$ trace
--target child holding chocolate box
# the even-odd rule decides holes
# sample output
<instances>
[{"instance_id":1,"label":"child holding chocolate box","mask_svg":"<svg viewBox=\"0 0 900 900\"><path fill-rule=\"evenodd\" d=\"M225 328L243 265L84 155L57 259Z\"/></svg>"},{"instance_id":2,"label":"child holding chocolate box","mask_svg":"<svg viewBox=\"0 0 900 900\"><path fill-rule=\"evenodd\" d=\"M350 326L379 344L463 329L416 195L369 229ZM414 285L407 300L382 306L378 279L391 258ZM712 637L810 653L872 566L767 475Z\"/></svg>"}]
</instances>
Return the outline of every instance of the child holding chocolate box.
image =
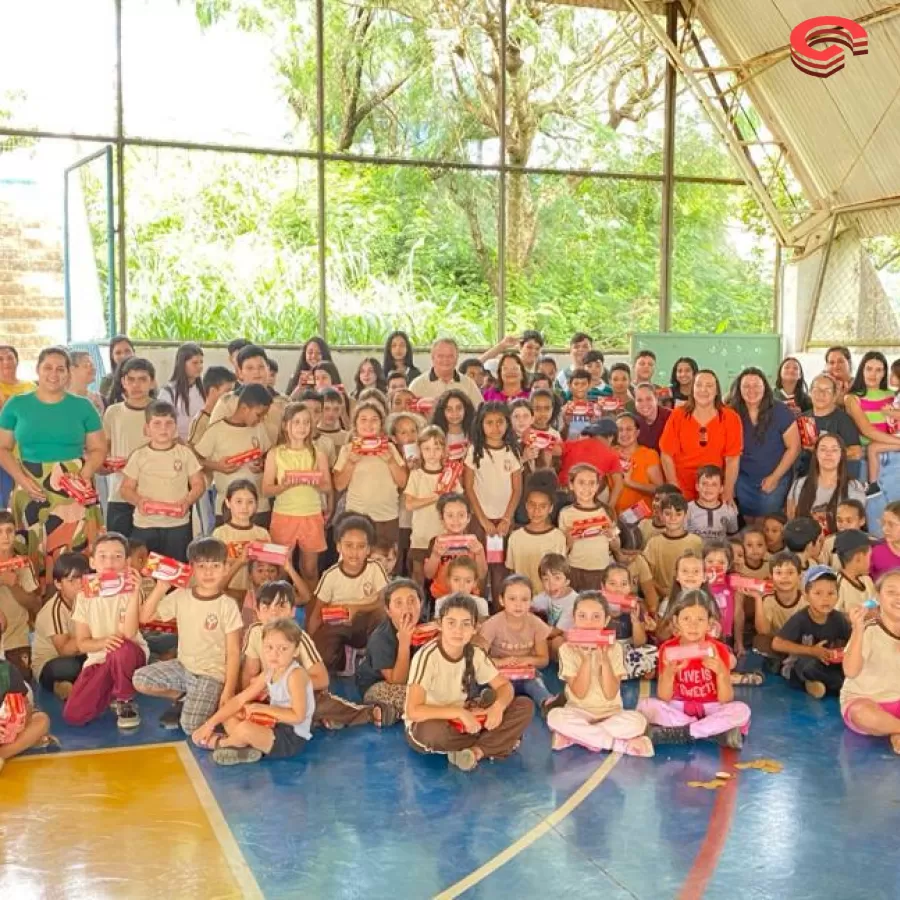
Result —
<instances>
[{"instance_id":1,"label":"child holding chocolate box","mask_svg":"<svg viewBox=\"0 0 900 900\"><path fill-rule=\"evenodd\" d=\"M86 658L63 709L63 719L70 725L84 725L102 715L114 703L119 729L134 729L141 723L131 676L149 659L149 649L139 631L140 575L127 567L128 543L126 537L109 531L95 540L90 561L92 569L102 576L118 576L120 587L114 594L101 590L95 595L86 582L78 593L72 615L77 648Z\"/></svg>"},{"instance_id":2,"label":"child holding chocolate box","mask_svg":"<svg viewBox=\"0 0 900 900\"><path fill-rule=\"evenodd\" d=\"M675 562L674 575L667 598L661 603L657 611L659 621L655 636L659 642L669 639L674 632L674 621L671 614L677 599L685 591L702 591L712 600L714 599L707 585L702 553L691 549L683 552ZM722 627L718 618L713 627L717 632Z\"/></svg>"},{"instance_id":3,"label":"child holding chocolate box","mask_svg":"<svg viewBox=\"0 0 900 900\"><path fill-rule=\"evenodd\" d=\"M476 416L475 408L465 392L458 389L452 389L442 394L438 400L432 416L432 424L441 428L446 436L448 457L452 460L463 460L468 450L471 432Z\"/></svg>"},{"instance_id":4,"label":"child holding chocolate box","mask_svg":"<svg viewBox=\"0 0 900 900\"><path fill-rule=\"evenodd\" d=\"M451 595L443 606L439 620L440 632L438 638L424 647L411 663L404 716L408 743L419 753L446 753L449 763L464 771L472 771L482 759L503 759L515 752L535 710L527 697L516 697L512 685L497 669L484 651L473 642L476 633L477 611L471 598L463 595ZM480 686L491 687L492 703L482 710L472 709ZM485 691L480 697L486 702Z\"/></svg>"},{"instance_id":5,"label":"child holding chocolate box","mask_svg":"<svg viewBox=\"0 0 900 900\"><path fill-rule=\"evenodd\" d=\"M16 555L15 542L16 533L13 515L9 510L0 510L0 614L7 620L0 646L8 662L16 666L27 681L32 678L32 654L30 640L30 621L42 607L38 586L31 563L27 557Z\"/></svg>"},{"instance_id":6,"label":"child holding chocolate box","mask_svg":"<svg viewBox=\"0 0 900 900\"><path fill-rule=\"evenodd\" d=\"M691 743L696 740L709 740L726 747L740 749L749 727L751 713L747 705L733 699L733 688L730 676L731 657L728 646L712 637L712 628L718 617L717 605L704 591L689 590L682 593L675 602L671 614L676 635L659 647L659 672L656 697L640 700L637 707L651 725L650 738L654 745Z\"/></svg>"},{"instance_id":7,"label":"child holding chocolate box","mask_svg":"<svg viewBox=\"0 0 900 900\"><path fill-rule=\"evenodd\" d=\"M17 667L0 658L0 773L6 761L36 746L48 749L59 749L59 741L49 736L50 720L46 714L34 710L26 681ZM0 618L0 637L2 637L2 618Z\"/></svg>"},{"instance_id":8,"label":"child holding chocolate box","mask_svg":"<svg viewBox=\"0 0 900 900\"><path fill-rule=\"evenodd\" d=\"M373 706L353 703L329 692L329 675L315 644L307 632L301 631L295 658L305 670L313 686L316 708L313 719L313 726L322 725L328 729L335 730L340 728L370 724L382 724L382 709ZM241 673L242 690L260 673L263 663L263 629L269 622L284 618L292 618L296 599L295 590L286 580L268 581L257 591L257 604L258 620L247 630L243 647L243 661Z\"/></svg>"},{"instance_id":9,"label":"child holding chocolate box","mask_svg":"<svg viewBox=\"0 0 900 900\"><path fill-rule=\"evenodd\" d=\"M215 420L194 447L204 469L212 474L216 492L216 526L223 523L223 502L231 483L238 480L250 480L260 491L265 454L272 445L263 421L272 404L272 398L267 388L260 384L248 384L242 389L233 412L226 417ZM254 517L254 523L267 527L270 518L268 499L260 496L258 510Z\"/></svg>"},{"instance_id":10,"label":"child holding chocolate box","mask_svg":"<svg viewBox=\"0 0 900 900\"><path fill-rule=\"evenodd\" d=\"M422 467L422 459L419 444L419 434L426 427L425 420L419 415L409 412L391 413L386 422L386 430L405 462L410 476ZM399 532L397 544L397 555L394 566L386 569L387 573L399 576L407 574L408 570L412 531L413 513L401 499L399 506Z\"/></svg>"},{"instance_id":11,"label":"child holding chocolate box","mask_svg":"<svg viewBox=\"0 0 900 900\"><path fill-rule=\"evenodd\" d=\"M146 543L149 550L182 561L186 560L187 547L192 537L191 508L206 490L206 482L196 456L187 446L178 442L176 412L172 404L154 400L145 410L148 444L132 453L124 469L120 493L121 498L134 506L133 534Z\"/></svg>"},{"instance_id":12,"label":"child holding chocolate box","mask_svg":"<svg viewBox=\"0 0 900 900\"><path fill-rule=\"evenodd\" d=\"M699 535L703 540L717 539L722 540L738 532L738 510L734 505L724 503L722 498L724 486L724 476L721 468L714 465L707 465L697 469L697 499L689 502L686 525L688 532Z\"/></svg>"},{"instance_id":13,"label":"child holding chocolate box","mask_svg":"<svg viewBox=\"0 0 900 900\"><path fill-rule=\"evenodd\" d=\"M567 552L566 535L558 528L554 527L551 520L556 495L556 478L551 471L536 472L530 479L526 487L524 504L529 524L512 532L509 538L506 557L506 569L527 577L535 593L539 593L543 587L539 567L542 559L549 553L563 554Z\"/></svg>"},{"instance_id":14,"label":"child holding chocolate box","mask_svg":"<svg viewBox=\"0 0 900 900\"><path fill-rule=\"evenodd\" d=\"M179 638L177 659L158 662L140 669L134 675L134 686L140 693L172 699L172 705L159 720L162 727L174 730L180 727L190 736L236 693L240 671L241 617L233 601L221 588L225 571L227 550L223 542L214 538L202 538L191 542L188 555L193 571L193 588L176 588L172 596ZM140 610L141 623L154 620L160 602L172 586L160 579Z\"/></svg>"},{"instance_id":15,"label":"child holding chocolate box","mask_svg":"<svg viewBox=\"0 0 900 900\"><path fill-rule=\"evenodd\" d=\"M405 488L409 472L397 449L389 440L384 431L385 414L383 408L375 402L359 402L353 414L351 439L341 450L334 468L333 478L335 491L346 491L346 512L368 515L377 530L396 545L399 539L399 492Z\"/></svg>"},{"instance_id":16,"label":"child holding chocolate box","mask_svg":"<svg viewBox=\"0 0 900 900\"><path fill-rule=\"evenodd\" d=\"M87 559L81 553L62 553L54 560L53 577L56 592L44 605L36 616L32 654L32 665L35 678L44 690L51 691L62 701L67 700L85 661L85 655L79 651L72 616L74 606L85 576L89 570Z\"/></svg>"},{"instance_id":17,"label":"child holding chocolate box","mask_svg":"<svg viewBox=\"0 0 900 900\"><path fill-rule=\"evenodd\" d=\"M768 560L768 552L765 534L761 527L753 525L745 527L740 534L743 548L743 560L735 562L734 568L735 574L767 581L770 575L770 568Z\"/></svg>"},{"instance_id":18,"label":"child holding chocolate box","mask_svg":"<svg viewBox=\"0 0 900 900\"><path fill-rule=\"evenodd\" d=\"M651 676L657 669L657 648L648 641L645 612L639 598L631 594L631 576L626 566L614 562L604 573L601 588L610 610L609 627L615 630L617 639L622 646L626 680Z\"/></svg>"},{"instance_id":19,"label":"child holding chocolate box","mask_svg":"<svg viewBox=\"0 0 900 900\"><path fill-rule=\"evenodd\" d=\"M249 587L246 549L253 540L267 542L272 539L267 528L254 524L253 520L258 508L259 496L257 486L249 479L238 479L229 484L222 505L223 523L212 530L212 536L226 543L228 561L225 579L225 590L241 604Z\"/></svg>"},{"instance_id":20,"label":"child holding chocolate box","mask_svg":"<svg viewBox=\"0 0 900 900\"><path fill-rule=\"evenodd\" d=\"M753 644L755 650L766 657L770 669L779 672L784 658L772 650L772 639L793 615L803 609L807 604L800 586L801 571L799 558L788 549L773 556L769 561L772 575L772 591L754 594L755 609L754 622L756 633Z\"/></svg>"},{"instance_id":21,"label":"child holding chocolate box","mask_svg":"<svg viewBox=\"0 0 900 900\"><path fill-rule=\"evenodd\" d=\"M288 548L291 554L296 546L300 553L302 575L311 584L317 579L319 554L326 550L325 524L333 509L333 490L327 458L314 444L314 428L312 414L302 403L289 403L285 409L278 443L266 456L262 487L263 494L274 498L270 529L272 541Z\"/></svg>"},{"instance_id":22,"label":"child holding chocolate box","mask_svg":"<svg viewBox=\"0 0 900 900\"><path fill-rule=\"evenodd\" d=\"M132 534L134 506L122 498L120 492L122 475L118 474L134 451L147 444L145 411L152 401L151 393L155 382L155 369L148 360L133 356L124 361L118 374L125 399L109 406L103 416L103 427L107 443L105 468L109 473L107 481L109 491L106 512L106 525L108 530L121 533L127 537Z\"/></svg>"},{"instance_id":23,"label":"child holding chocolate box","mask_svg":"<svg viewBox=\"0 0 900 900\"><path fill-rule=\"evenodd\" d=\"M567 640L559 649L559 676L565 684L565 707L550 709L546 722L552 734L552 749L559 751L578 744L593 752L610 751L642 757L653 757L653 745L644 735L648 723L640 712L624 710L619 684L626 674L622 645L613 636L612 644L578 645ZM580 593L574 607L574 630L569 633L573 636L606 631L609 623L609 607L602 594L595 590Z\"/></svg>"},{"instance_id":24,"label":"child holding chocolate box","mask_svg":"<svg viewBox=\"0 0 900 900\"><path fill-rule=\"evenodd\" d=\"M868 610L861 605L850 611L851 636L845 648L842 667L845 677L840 696L841 713L846 726L858 734L889 738L892 751L900 756L900 648L900 573L894 571L882 576L878 586L878 620L873 622L867 615Z\"/></svg>"},{"instance_id":25,"label":"child holding chocolate box","mask_svg":"<svg viewBox=\"0 0 900 900\"><path fill-rule=\"evenodd\" d=\"M369 559L370 548L375 536L372 522L366 517L349 514L336 521L334 533L340 560L323 574L315 590L308 614L307 627L329 671L337 671L343 668L347 646L359 649L365 648L369 636L386 615L379 593L389 581L380 563Z\"/></svg>"},{"instance_id":26,"label":"child holding chocolate box","mask_svg":"<svg viewBox=\"0 0 900 900\"><path fill-rule=\"evenodd\" d=\"M513 574L504 580L499 598L502 610L481 624L477 640L486 648L491 660L511 682L516 695L530 697L544 715L555 698L548 690L539 672L549 664L548 639L553 629L531 612L533 594L530 581L526 576Z\"/></svg>"},{"instance_id":27,"label":"child holding chocolate box","mask_svg":"<svg viewBox=\"0 0 900 900\"><path fill-rule=\"evenodd\" d=\"M869 573L871 564L872 542L868 535L860 531L848 530L837 535L835 549L840 565L838 580L838 598L837 610L847 615L856 607L876 596L875 585Z\"/></svg>"},{"instance_id":28,"label":"child holding chocolate box","mask_svg":"<svg viewBox=\"0 0 900 900\"><path fill-rule=\"evenodd\" d=\"M588 464L577 464L569 472L569 486L574 498L574 503L562 509L559 516L559 527L566 539L573 589L578 590L599 589L603 571L610 564L610 548L616 537L615 515L611 509L599 500L602 489L601 478L596 468Z\"/></svg>"},{"instance_id":29,"label":"child holding chocolate box","mask_svg":"<svg viewBox=\"0 0 900 900\"><path fill-rule=\"evenodd\" d=\"M309 587L295 570L289 557L284 559L284 565L280 566L275 563L249 558L250 548L249 544L242 550L242 556L238 563L246 566L249 580L248 588L242 597L239 605L245 630L258 620L256 596L259 590L267 583L278 580L288 580L293 585L297 606L307 606L312 597ZM227 571L234 571L233 565Z\"/></svg>"},{"instance_id":30,"label":"child holding chocolate box","mask_svg":"<svg viewBox=\"0 0 900 900\"><path fill-rule=\"evenodd\" d=\"M440 611L447 598L455 594L463 594L470 597L475 603L478 614L479 623L488 618L490 613L486 599L479 595L479 589L478 566L474 558L466 555L454 556L446 566L446 578L449 590L447 594L436 599L434 605L434 620L439 619Z\"/></svg>"},{"instance_id":31,"label":"child holding chocolate box","mask_svg":"<svg viewBox=\"0 0 900 900\"><path fill-rule=\"evenodd\" d=\"M552 629L548 642L551 659L556 660L558 656L558 649L564 641L564 632L574 627L572 616L577 593L571 586L571 569L565 555L561 553L552 553L544 556L538 566L543 590L532 599L532 612L543 613Z\"/></svg>"},{"instance_id":32,"label":"child holding chocolate box","mask_svg":"<svg viewBox=\"0 0 900 900\"><path fill-rule=\"evenodd\" d=\"M788 619L772 640L772 650L787 656L781 671L792 687L803 689L813 698L821 700L828 692L840 693L845 677L841 665L844 646L850 638L850 626L845 616L835 608L838 602L837 573L828 566L816 565L809 568L802 577L804 595L807 605Z\"/></svg>"},{"instance_id":33,"label":"child holding chocolate box","mask_svg":"<svg viewBox=\"0 0 900 900\"><path fill-rule=\"evenodd\" d=\"M456 557L462 555L470 556L476 563L478 574L478 582L482 582L487 575L488 569L484 547L475 535L470 533L469 528L471 519L469 503L462 493L446 493L438 499L436 506L442 525L442 532L430 542L427 555L423 563L423 573L425 578L431 581L431 594L434 600L451 593L447 578L447 566Z\"/></svg>"},{"instance_id":34,"label":"child holding chocolate box","mask_svg":"<svg viewBox=\"0 0 900 900\"><path fill-rule=\"evenodd\" d=\"M295 757L311 738L311 725L315 707L313 690L309 677L294 657L302 637L302 630L293 619L285 618L268 623L263 630L262 640L265 668L242 692L222 704L219 709L190 735L196 745L213 750L213 760L222 766L257 762L264 756L275 759ZM264 692L268 697L268 703L255 702ZM215 730L219 724L224 725L225 737Z\"/></svg>"},{"instance_id":35,"label":"child holding chocolate box","mask_svg":"<svg viewBox=\"0 0 900 900\"><path fill-rule=\"evenodd\" d=\"M425 581L424 564L431 541L442 532L443 527L437 505L440 498L439 487L446 458L446 437L440 428L432 425L423 429L418 437L418 449L422 462L411 471L404 493L404 507L411 515L411 530L409 560L412 580L424 588Z\"/></svg>"},{"instance_id":36,"label":"child holding chocolate box","mask_svg":"<svg viewBox=\"0 0 900 900\"><path fill-rule=\"evenodd\" d=\"M666 494L659 505L664 525L664 533L651 537L647 542L643 554L651 570L656 589L660 597L669 596L675 577L676 562L682 554L689 550L699 554L702 550L702 539L697 535L688 533L686 528L687 502L681 494Z\"/></svg>"}]
</instances>

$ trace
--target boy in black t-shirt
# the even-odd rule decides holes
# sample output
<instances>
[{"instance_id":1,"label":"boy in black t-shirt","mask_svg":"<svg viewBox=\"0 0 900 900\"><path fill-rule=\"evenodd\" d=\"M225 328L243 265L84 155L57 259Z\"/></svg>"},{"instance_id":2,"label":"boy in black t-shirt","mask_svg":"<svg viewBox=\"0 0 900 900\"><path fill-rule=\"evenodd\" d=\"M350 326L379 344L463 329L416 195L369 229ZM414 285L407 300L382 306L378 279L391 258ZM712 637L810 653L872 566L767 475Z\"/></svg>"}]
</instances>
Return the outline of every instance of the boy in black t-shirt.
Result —
<instances>
[{"instance_id":1,"label":"boy in black t-shirt","mask_svg":"<svg viewBox=\"0 0 900 900\"><path fill-rule=\"evenodd\" d=\"M849 639L851 630L848 622L843 614L834 609L838 601L837 574L828 566L814 565L803 574L802 584L808 607L793 615L772 640L772 650L789 655L781 671L792 686L805 689L810 696L820 700L828 692L839 693L844 681L842 665L843 649Z\"/></svg>"}]
</instances>

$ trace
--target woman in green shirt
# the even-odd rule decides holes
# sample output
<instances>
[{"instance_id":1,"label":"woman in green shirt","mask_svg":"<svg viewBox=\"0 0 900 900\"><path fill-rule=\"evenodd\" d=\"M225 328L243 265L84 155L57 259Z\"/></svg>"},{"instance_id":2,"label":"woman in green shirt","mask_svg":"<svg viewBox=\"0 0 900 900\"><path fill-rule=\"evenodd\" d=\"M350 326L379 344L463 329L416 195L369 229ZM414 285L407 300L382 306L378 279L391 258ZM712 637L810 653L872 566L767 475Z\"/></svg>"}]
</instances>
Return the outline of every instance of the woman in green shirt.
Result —
<instances>
[{"instance_id":1,"label":"woman in green shirt","mask_svg":"<svg viewBox=\"0 0 900 900\"><path fill-rule=\"evenodd\" d=\"M9 398L0 412L0 465L15 481L11 504L18 531L25 536L27 552L38 572L42 572L54 555L64 549L82 551L99 532L102 522L100 507L96 505L86 507L63 491L60 480L65 473L80 475L89 484L105 459L106 441L99 415L88 399L66 393L71 363L67 351L52 346L41 351L37 365L37 387L34 392Z\"/></svg>"}]
</instances>

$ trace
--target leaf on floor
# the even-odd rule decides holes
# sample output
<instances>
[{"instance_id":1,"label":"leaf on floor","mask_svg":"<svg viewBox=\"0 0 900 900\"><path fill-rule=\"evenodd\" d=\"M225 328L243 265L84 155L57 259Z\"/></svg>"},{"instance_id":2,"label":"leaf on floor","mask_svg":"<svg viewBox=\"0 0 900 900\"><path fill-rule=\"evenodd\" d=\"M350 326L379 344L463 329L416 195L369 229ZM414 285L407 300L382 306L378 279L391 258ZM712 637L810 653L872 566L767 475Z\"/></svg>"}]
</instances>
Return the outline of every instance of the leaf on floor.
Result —
<instances>
[{"instance_id":1,"label":"leaf on floor","mask_svg":"<svg viewBox=\"0 0 900 900\"><path fill-rule=\"evenodd\" d=\"M750 769L756 769L771 774L777 774L782 771L783 765L778 761L771 759L757 759L751 761L736 763L735 768L743 770Z\"/></svg>"},{"instance_id":2,"label":"leaf on floor","mask_svg":"<svg viewBox=\"0 0 900 900\"><path fill-rule=\"evenodd\" d=\"M705 782L699 781L690 781L686 783L689 787L706 789L709 790L715 790L725 785L728 781L718 778Z\"/></svg>"}]
</instances>

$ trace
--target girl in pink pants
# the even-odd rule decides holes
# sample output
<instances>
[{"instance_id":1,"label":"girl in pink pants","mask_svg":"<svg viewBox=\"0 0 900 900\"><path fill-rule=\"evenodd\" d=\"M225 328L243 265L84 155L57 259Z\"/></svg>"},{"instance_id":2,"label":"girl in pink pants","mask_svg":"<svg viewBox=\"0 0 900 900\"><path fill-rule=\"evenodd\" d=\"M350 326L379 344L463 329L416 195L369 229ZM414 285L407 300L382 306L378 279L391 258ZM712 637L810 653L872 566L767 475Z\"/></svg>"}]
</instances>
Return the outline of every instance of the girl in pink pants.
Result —
<instances>
[{"instance_id":1,"label":"girl in pink pants","mask_svg":"<svg viewBox=\"0 0 900 900\"><path fill-rule=\"evenodd\" d=\"M690 590L682 593L675 601L669 613L675 636L661 645L659 652L659 674L656 697L640 701L637 708L651 724L650 738L654 745L668 743L689 743L695 740L710 740L722 746L740 749L749 726L751 711L745 703L734 701L730 673L730 652L725 644L710 637L709 632L718 617L718 608L705 592Z\"/></svg>"}]
</instances>

